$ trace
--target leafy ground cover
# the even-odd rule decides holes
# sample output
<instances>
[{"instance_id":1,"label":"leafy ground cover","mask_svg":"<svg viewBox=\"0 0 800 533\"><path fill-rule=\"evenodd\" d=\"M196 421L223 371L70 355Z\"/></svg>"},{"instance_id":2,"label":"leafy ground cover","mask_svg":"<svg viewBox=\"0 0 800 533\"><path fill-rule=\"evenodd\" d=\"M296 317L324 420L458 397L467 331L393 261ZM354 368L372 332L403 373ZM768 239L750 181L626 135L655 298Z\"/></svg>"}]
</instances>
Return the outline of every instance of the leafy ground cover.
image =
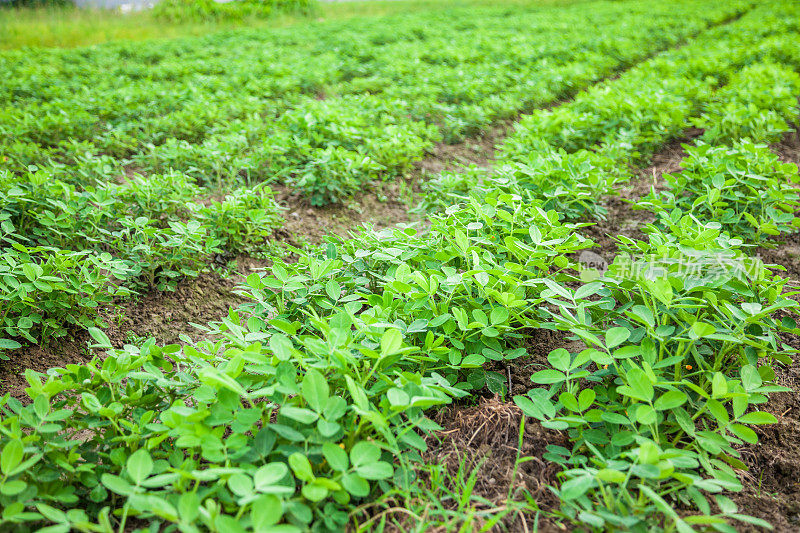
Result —
<instances>
[{"instance_id":1,"label":"leafy ground cover","mask_svg":"<svg viewBox=\"0 0 800 533\"><path fill-rule=\"evenodd\" d=\"M245 27L266 29L307 23L310 18L344 20L357 17L405 13L432 8L430 0L398 0L391 2L374 2L370 0L356 0L345 2L310 2L311 10L280 9L263 12L237 13L232 17L177 17L178 21L165 24L164 18L157 12L146 10L124 13L120 10L102 9L79 9L65 1L6 2L0 10L0 29L4 37L0 42L0 49L8 50L26 47L52 47L71 48L124 40L138 41L202 35ZM486 0L439 0L434 7L483 6L495 4ZM503 0L503 5L512 6L528 5L528 0ZM537 0L537 5L564 4L568 0Z\"/></svg>"},{"instance_id":2,"label":"leafy ground cover","mask_svg":"<svg viewBox=\"0 0 800 533\"><path fill-rule=\"evenodd\" d=\"M19 76L5 80L3 196L3 345L11 361L30 344L87 332L89 362L66 361L44 373L25 369L26 390L0 399L0 497L3 525L23 531L48 523L53 530L120 531L147 527L186 531L393 529L527 529L582 526L598 530L736 530L743 527L792 529L793 512L783 493L771 496L782 511L768 515L748 466L772 482L776 469L757 446L774 447L776 422L792 437L797 425L769 399L790 397L798 304L791 276L757 256L794 237L797 167L781 160L769 148L797 124L798 7L792 2L670 3L641 1L544 8L467 10L381 19L259 35L247 32L167 43L1 56ZM384 181L418 194L420 223L327 238L320 245L279 247L283 191L302 197L313 214L315 204L356 201L364 188ZM218 322L200 313L200 333L165 343L137 336L109 337L108 309L123 308L130 292L182 295L215 262L237 287ZM461 141L511 118L515 121L492 166L472 155L414 190L426 154L458 153L435 143ZM632 231L610 224L626 206L612 195L636 186L643 169L679 139L689 140L678 166L629 198L646 220ZM493 456L470 448L477 438L510 466L490 482L481 469ZM42 72L59 75L62 85L42 85Z\"/></svg>"}]
</instances>

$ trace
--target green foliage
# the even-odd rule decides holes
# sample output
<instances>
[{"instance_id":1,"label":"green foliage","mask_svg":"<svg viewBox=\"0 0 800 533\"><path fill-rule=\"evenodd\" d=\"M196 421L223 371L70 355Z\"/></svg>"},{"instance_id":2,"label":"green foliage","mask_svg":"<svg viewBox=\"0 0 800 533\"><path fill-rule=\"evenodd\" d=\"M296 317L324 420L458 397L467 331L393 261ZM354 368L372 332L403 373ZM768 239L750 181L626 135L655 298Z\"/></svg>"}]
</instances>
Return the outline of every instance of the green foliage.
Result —
<instances>
[{"instance_id":1,"label":"green foliage","mask_svg":"<svg viewBox=\"0 0 800 533\"><path fill-rule=\"evenodd\" d=\"M20 341L44 342L53 336L64 336L72 325L87 327L95 324L96 307L111 301L111 296L125 296L137 289L173 290L180 278L194 277L207 267L209 257L224 247L232 251L243 250L262 242L280 223L277 207L268 188L238 191L221 202L212 202L207 206L193 202L200 190L187 176L174 172L148 176L135 175L121 184L93 181L80 187L56 178L60 174L58 169L34 169L17 179L7 173L0 174L0 258L8 273L3 283L9 290L2 296L9 309L4 318L5 322L22 320L26 327L16 328L6 325L6 334L12 338L6 347L19 345ZM23 269L45 269L52 282L27 280L47 288L35 291L28 283L17 288Z\"/></svg>"},{"instance_id":2,"label":"green foliage","mask_svg":"<svg viewBox=\"0 0 800 533\"><path fill-rule=\"evenodd\" d=\"M128 157L143 175L166 174L172 169L191 177L201 186L229 190L258 181L279 180L298 188L317 204L342 200L373 179L391 179L401 174L439 138L452 141L573 92L746 9L746 1L700 9L692 2L661 3L650 0L625 5L599 3L596 10L572 5L552 10L535 6L515 10L515 17L508 18L506 8L460 9L375 20L352 20L346 28L332 22L270 31L224 33L197 40L114 44L85 50L0 53L0 63L7 74L0 86L0 153L14 175L25 175L29 165L58 168L59 179L73 183L74 175L88 174L108 182L121 166L113 161ZM598 31L582 31L588 23Z\"/></svg>"},{"instance_id":3,"label":"green foliage","mask_svg":"<svg viewBox=\"0 0 800 533\"><path fill-rule=\"evenodd\" d=\"M713 220L721 223L724 230L748 243L769 245L769 237L796 231L800 223L794 214L800 206L800 197L793 183L799 182L797 165L782 162L764 145L753 144L749 141L741 141L730 147L701 144L686 146L687 156L682 163L683 170L675 175L664 174L669 189L661 193L653 192L638 203L638 207L647 208L657 213L676 209L691 213L702 220Z\"/></svg>"},{"instance_id":4,"label":"green foliage","mask_svg":"<svg viewBox=\"0 0 800 533\"><path fill-rule=\"evenodd\" d=\"M119 286L113 279L124 279L131 274L129 266L106 253L96 255L89 252L73 252L50 247L40 246L28 248L13 240L14 235L0 233L0 237L11 242L11 246L0 255L0 359L7 359L3 352L22 346L19 341L36 343L42 339L67 335L69 326L91 327L100 324L97 312L98 306L111 302L113 297L129 294L127 290ZM0 223L7 227L7 219Z\"/></svg>"},{"instance_id":5,"label":"green foliage","mask_svg":"<svg viewBox=\"0 0 800 533\"><path fill-rule=\"evenodd\" d=\"M194 204L199 218L209 227L215 229L215 233L221 240L220 246L232 252L239 252L247 250L253 250L271 236L275 228L281 225L282 220L279 214L280 209L274 200L272 192L268 187L256 186L257 187L239 189L221 201L213 201L207 206L202 207L198 204Z\"/></svg>"},{"instance_id":6,"label":"green foliage","mask_svg":"<svg viewBox=\"0 0 800 533\"><path fill-rule=\"evenodd\" d=\"M615 185L627 178L626 172L620 169L619 161L608 157L601 153L584 150L569 154L562 149L558 151L550 151L548 146L541 149L534 149L523 162L512 162L498 168L492 180L485 183L483 187L504 187L515 184L525 196L542 202L544 208L554 210L567 220L592 219L605 218L606 209L598 203L596 199L615 193Z\"/></svg>"},{"instance_id":7,"label":"green foliage","mask_svg":"<svg viewBox=\"0 0 800 533\"><path fill-rule=\"evenodd\" d=\"M735 74L730 81L729 85L718 91L713 102L702 116L694 121L696 126L705 129L703 139L709 143L730 143L735 140L747 138L754 142L774 143L778 141L782 135L791 130L790 124L795 124L800 117L797 96L800 91L800 75L791 68L779 64L762 63L748 66Z\"/></svg>"},{"instance_id":8,"label":"green foliage","mask_svg":"<svg viewBox=\"0 0 800 533\"><path fill-rule=\"evenodd\" d=\"M26 248L46 247L69 253L109 254L127 273L115 279L130 290L174 288L179 278L197 275L214 253L251 250L262 245L281 220L269 192L256 183L279 181L303 192L317 206L356 194L371 181L397 178L440 139L456 140L496 122L578 90L611 73L745 10L745 2L701 9L691 2L665 4L649 0L622 6L605 4L593 13L574 5L557 9L521 8L510 19L505 8L460 9L376 20L352 20L344 31L340 24L320 24L273 31L218 34L203 39L116 44L82 50L43 50L36 53L4 52L0 56L5 75L0 87L0 212ZM571 169L550 179L588 195L608 190L597 166L579 186L572 183L584 169L580 157ZM541 199L529 167L516 170L505 191ZM567 209L569 218L598 212L584 197ZM564 195L544 207L558 209L570 202ZM547 157L544 162L526 162L537 169L553 164ZM5 243L0 254L14 254ZM590 22L597 32L581 31ZM229 195L223 202L206 200Z\"/></svg>"},{"instance_id":9,"label":"green foliage","mask_svg":"<svg viewBox=\"0 0 800 533\"><path fill-rule=\"evenodd\" d=\"M512 360L525 352L509 343L538 319L539 292L554 279L564 279L567 256L591 244L549 212L501 192L435 219L427 235L410 228L387 234L370 233L360 242L331 240L322 253L302 253L297 263L273 266L271 274L251 274L241 291L254 302L210 329L219 340L186 347L127 346L85 366L69 365L42 381L34 372L28 372L30 404L4 397L0 429L0 445L10 450L0 492L5 524L43 520L84 528L123 527L127 517L217 530L254 529L270 520L303 529L340 530L351 505L371 495L380 481L413 475L409 464L392 465L399 453L411 462L427 447L419 432L438 428L422 412L482 386L501 393L506 379L480 367L489 360ZM73 466L56 483L52 475L60 460ZM90 330L101 349L111 345L99 330Z\"/></svg>"},{"instance_id":10,"label":"green foliage","mask_svg":"<svg viewBox=\"0 0 800 533\"><path fill-rule=\"evenodd\" d=\"M798 308L795 301L781 294L785 280L770 273L760 261L748 258L741 250L741 241L722 234L718 223L702 224L690 216L674 216L667 232L651 226L648 242L619 238L620 252L605 276L575 290L563 287L542 295L548 300L553 328L568 332L586 348L576 353L556 349L548 358L553 368L537 372L531 379L544 387L531 390L530 395L514 398L523 411L551 428L567 430L573 445L572 451L551 446L546 458L564 465L562 484L557 492L567 513L596 528L642 528L650 515L661 514L677 530L689 531L689 524L717 523L728 517L760 525L764 522L739 514L723 495L714 498L720 513L711 513L710 494L742 489L734 468L743 468L738 447L757 442L757 435L748 425L774 423L774 416L757 410L770 393L787 389L773 384L775 362L791 363L777 334L788 327L796 331L794 322L775 319L777 313ZM684 516L674 512L675 501L698 508L700 515Z\"/></svg>"},{"instance_id":11,"label":"green foliage","mask_svg":"<svg viewBox=\"0 0 800 533\"><path fill-rule=\"evenodd\" d=\"M0 86L3 163L0 216L1 350L66 332L65 323L84 326L105 357L40 374L27 370L26 400L0 397L0 527L21 530L125 531L145 522L153 529L192 531L341 531L356 507L392 490L426 492L415 477L432 423L425 411L485 389L505 396L507 377L494 369L522 357L532 327L564 332L573 343L553 351L532 378L535 388L514 400L526 415L567 434L573 449L550 446L545 459L563 466L557 493L564 519L598 529L727 529L730 519L765 525L743 514L719 492L740 490L741 446L758 442L751 425L775 421L759 407L776 391L774 364L791 362L778 334L795 331L796 302L783 293L786 282L744 252L764 234L791 229L797 196L785 182L797 174L756 144L692 148L685 172L668 178L673 193L648 199L659 213L644 242L619 238L619 254L606 274L579 272L574 257L593 244L579 233L586 224L565 222L604 215L595 198L612 191L639 164L699 115L712 122L724 93L791 119L784 88L771 97L742 73L764 74L783 88L792 86L798 18L792 2L753 5L647 1L514 10L492 9L354 23L350 29L317 25L264 35L230 34L189 41L0 57L9 74ZM428 205L442 211L423 224L335 239L248 277L238 290L250 302L204 329L209 340L159 347L151 339L115 350L95 319L96 306L134 287L171 288L180 277L197 275L212 253L257 249L279 222L278 207L264 182L280 179L321 204L354 194L373 180L396 178L439 139L456 140L491 123L569 94L573 102L523 118L500 152L500 168L493 176L474 168L443 175L428 185ZM458 511L467 511L475 476L457 473ZM770 136L781 128L756 125L724 134ZM640 60L642 64L583 92L577 90ZM535 502L514 502L508 509L538 511ZM693 36L691 43L646 59Z\"/></svg>"},{"instance_id":12,"label":"green foliage","mask_svg":"<svg viewBox=\"0 0 800 533\"><path fill-rule=\"evenodd\" d=\"M629 164L642 164L668 140L681 135L690 119L701 121L698 117L704 108L710 121L719 122L714 102L727 101L734 97L741 103L758 96L761 108L776 107L788 121L794 105L789 102L793 78L789 67L752 64L781 47L790 46L791 32L779 36L781 25L765 26L754 16L746 16L736 22L719 26L700 34L685 46L661 53L615 78L596 84L570 101L550 109L540 109L520 119L499 149L500 165L491 183L476 173L463 173L458 177L448 176L428 185L426 205L437 205L453 186L464 192L484 179L485 186L502 186L507 183L519 184L532 197L544 201L546 208L556 210L568 220L604 218L604 208L598 204L597 199L614 193L614 188L630 178ZM758 47L774 26L774 40ZM765 81L745 83L751 76L766 75ZM768 88L775 84L780 88L773 95ZM730 77L731 85L717 91Z\"/></svg>"},{"instance_id":13,"label":"green foliage","mask_svg":"<svg viewBox=\"0 0 800 533\"><path fill-rule=\"evenodd\" d=\"M358 240L330 240L324 258L303 253L296 263L273 267L272 276L249 275L245 295L256 301L246 308L256 316L275 316L300 328L310 309L327 315L343 305L358 328L376 325L397 327L409 339L426 348L421 356L407 356L402 364L423 373L434 372L461 389L477 389L487 386L493 391L502 392L506 386L503 376L480 368L487 362L517 358L525 352L512 344L520 336L516 331L536 320L534 310L540 286L533 282L543 276L565 279L560 270L570 266L567 256L591 244L574 232L575 226L559 224L556 212L543 210L538 204L523 202L519 195L497 191L479 201L472 199L469 205L449 207L442 216L434 216L426 235L412 228L391 233L371 233Z\"/></svg>"},{"instance_id":14,"label":"green foliage","mask_svg":"<svg viewBox=\"0 0 800 533\"><path fill-rule=\"evenodd\" d=\"M225 3L220 3L213 0L163 0L155 4L153 9L155 17L168 23L202 22L237 21L252 18L264 18L282 12L311 14L316 4L311 0L235 0Z\"/></svg>"},{"instance_id":15,"label":"green foliage","mask_svg":"<svg viewBox=\"0 0 800 533\"><path fill-rule=\"evenodd\" d=\"M63 527L92 531L124 530L128 517L158 524L172 523L188 530L233 531L260 530L281 522L287 531L305 531L312 522L318 530L340 530L346 521L348 505L369 496L380 481L394 477L393 455L426 447L418 431L437 427L421 413L424 408L448 402L450 397L464 394L437 377L412 376L398 369L398 355L417 352L396 329L371 328L354 338L342 318L315 321L317 327L292 340L259 319L240 320L235 312L225 321L228 340L196 350L175 345L158 348L150 341L140 348L128 346L86 366L70 365L44 380L28 371L30 403L26 405L6 395L0 402L2 473L0 488L4 527L24 527L45 520ZM58 464L73 466L59 475ZM108 345L98 331L98 345Z\"/></svg>"}]
</instances>

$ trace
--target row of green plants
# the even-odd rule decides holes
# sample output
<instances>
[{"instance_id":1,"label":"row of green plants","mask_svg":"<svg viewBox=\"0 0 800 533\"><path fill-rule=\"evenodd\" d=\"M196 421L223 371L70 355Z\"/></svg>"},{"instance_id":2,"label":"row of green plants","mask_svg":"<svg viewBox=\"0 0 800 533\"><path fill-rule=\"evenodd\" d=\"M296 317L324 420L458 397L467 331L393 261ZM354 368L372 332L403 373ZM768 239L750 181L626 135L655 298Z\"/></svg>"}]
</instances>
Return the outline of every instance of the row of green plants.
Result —
<instances>
[{"instance_id":1,"label":"row of green plants","mask_svg":"<svg viewBox=\"0 0 800 533\"><path fill-rule=\"evenodd\" d=\"M207 267L213 254L240 252L262 246L282 220L270 189L260 186L240 189L221 200L194 201L200 190L186 175L174 172L144 177L137 175L121 184L102 182L82 188L57 179L45 168L28 174L26 182L8 173L0 174L0 338L0 358L8 358L5 352L21 347L23 343L44 343L75 331L75 327L87 328L101 325L100 314L102 307L138 292L149 290L173 290L180 279L195 277Z\"/></svg>"},{"instance_id":2,"label":"row of green plants","mask_svg":"<svg viewBox=\"0 0 800 533\"><path fill-rule=\"evenodd\" d=\"M508 44L512 29L503 16L501 32L492 23L468 28L464 35L487 35L475 57L463 58L463 43L453 41L445 46L420 36L410 42L382 43L381 48L394 55L377 58L375 44L356 53L359 60L378 63L377 67L366 66L337 83L330 83L320 90L326 97L320 101L317 95L301 97L289 111L278 114L276 121L265 122L261 115L223 125L201 142L190 148L192 140L170 139L162 145L155 145L132 157L146 170L159 170L167 167L196 169L198 173L231 180L243 175L249 179L284 181L308 196L315 205L336 201L359 190L360 185L372 179L388 179L408 170L410 162L422 156L440 136L449 142L478 131L482 127L558 97L643 57L648 53L674 44L707 24L714 24L743 10L746 3L709 13L700 21L693 19L676 24L667 16L674 12L648 14L648 26L642 26L642 13L637 10L619 17L619 13L601 9L603 34L573 35L558 41L545 37L574 23L572 32L584 22L565 20L543 27L539 12L535 27L524 27L523 38ZM564 18L561 10L558 16L544 18L548 22ZM442 94L443 87L461 94ZM637 30L632 31L634 17L638 17ZM577 18L585 17L585 12L575 12Z\"/></svg>"},{"instance_id":3,"label":"row of green plants","mask_svg":"<svg viewBox=\"0 0 800 533\"><path fill-rule=\"evenodd\" d=\"M796 64L784 55L787 66L770 62L781 55L768 50L784 36L756 48L760 63L749 64L734 75L701 106L702 115L690 121L706 131L687 151L680 174L666 175L667 191L652 193L635 206L653 211L657 221L645 228L646 241L617 237L617 256L604 274L584 272L583 281L599 278L576 289L561 285L547 294L552 321L543 326L569 333L586 348L574 354L559 348L548 355L549 366L531 376L537 388L514 399L523 412L549 428L567 431L573 449L551 446L544 458L563 465L558 494L564 515L595 529L645 530L655 525L667 531L691 531L696 527L732 532L731 519L770 529L769 523L742 513L726 494L743 489L737 470L747 470L740 450L759 441L753 426L774 423L776 417L759 409L771 393L789 390L774 384L775 366L792 364L792 348L781 341L780 332L798 332L794 316L797 306L783 279L750 255L753 245L771 246L773 236L796 231L800 221L795 216L800 198L794 189L799 177L796 165L782 163L764 143L776 141L798 121ZM688 122L686 115L663 138L675 137ZM646 146L647 137L637 136L628 147ZM589 209L578 216L603 214Z\"/></svg>"},{"instance_id":4,"label":"row of green plants","mask_svg":"<svg viewBox=\"0 0 800 533\"><path fill-rule=\"evenodd\" d=\"M775 236L796 231L800 223L795 217L800 201L796 186L799 180L796 165L782 162L768 147L768 143L775 143L798 123L800 108L796 96L800 90L800 75L787 66L771 63L750 65L732 78L730 85L719 91L714 100L694 123L705 130L702 136L691 145L684 145L688 155L682 161L682 171L676 174L665 174L666 190L658 192L653 191L639 202L636 207L647 209L662 217L675 209L690 212L702 220L716 220L723 230L743 240L748 245L773 246Z\"/></svg>"},{"instance_id":5,"label":"row of green plants","mask_svg":"<svg viewBox=\"0 0 800 533\"><path fill-rule=\"evenodd\" d=\"M690 122L707 130L702 138L707 142L717 142L747 136L759 142L773 142L790 128L788 124L796 114L799 64L789 51L798 51L793 7L785 5L772 11L767 8L757 9L736 22L713 29L700 35L687 46L665 52L612 80L597 85L564 105L537 111L521 119L499 150L499 167L490 187L498 183L522 183L531 196L542 200L570 220L604 217L605 211L596 198L614 193L615 188L632 177L631 167L645 164L654 151L667 141L681 136ZM475 185L477 173L457 172L443 175L428 185L428 207L443 206L464 195Z\"/></svg>"},{"instance_id":6,"label":"row of green plants","mask_svg":"<svg viewBox=\"0 0 800 533\"><path fill-rule=\"evenodd\" d=\"M639 202L636 207L649 210L659 215L677 210L691 213L700 219L717 221L723 230L738 237L746 244L771 247L775 244L774 237L797 231L800 221L794 216L800 205L800 196L797 191L798 173L796 164L783 162L764 144L756 144L746 139L730 144L711 145L700 143L686 146L687 155L682 162L682 172L675 174L665 174L666 190L658 192L653 191Z\"/></svg>"},{"instance_id":7,"label":"row of green plants","mask_svg":"<svg viewBox=\"0 0 800 533\"><path fill-rule=\"evenodd\" d=\"M785 279L752 256L752 245L772 245L768 237L795 231L800 224L795 215L799 198L791 184L798 181L797 166L783 163L766 147L744 138L729 145L689 147L679 175L665 175L669 190L646 197L639 205L655 212L657 221L646 227L647 241L617 237L617 256L604 274L583 272L583 281L599 278L576 289L561 285L547 294L552 321L544 326L569 333L586 348L574 354L558 348L547 357L551 367L534 373L531 380L540 386L514 399L523 412L551 429L567 430L574 448L551 447L544 458L563 464L562 482L557 491L566 515L597 528L643 529L658 515L666 530L690 531L693 525L731 532L726 517L768 528L768 523L741 513L726 494L743 488L736 470L747 470L740 451L758 440L752 425L775 423L775 416L758 409L771 393L789 390L774 384L776 365L791 365L794 349L783 342L780 333L797 333L796 303Z\"/></svg>"},{"instance_id":8,"label":"row of green plants","mask_svg":"<svg viewBox=\"0 0 800 533\"><path fill-rule=\"evenodd\" d=\"M254 18L265 18L284 13L293 13L312 14L317 4L312 0L240 0L222 3L211 0L164 0L159 2L153 7L154 17L169 23L239 21Z\"/></svg>"},{"instance_id":9,"label":"row of green plants","mask_svg":"<svg viewBox=\"0 0 800 533\"><path fill-rule=\"evenodd\" d=\"M797 95L800 91L800 75L797 71L798 62L783 60L776 57L777 62L766 62L746 66L732 76L727 86L716 93L714 100L704 111L702 116L693 121L695 126L704 130L702 140L708 143L720 143L729 144L734 140L746 138L756 142L775 143L785 134L793 129L791 125L796 122L799 113Z\"/></svg>"},{"instance_id":10,"label":"row of green plants","mask_svg":"<svg viewBox=\"0 0 800 533\"><path fill-rule=\"evenodd\" d=\"M702 11L685 3L655 8L652 2L638 2L623 8L605 5L597 21L602 31L592 35L575 30L586 23L586 12L572 8L525 12L511 25L503 9L453 12L461 19L458 40L447 43L420 25L419 17L389 18L357 37L363 22L343 33L326 24L302 29L315 39L300 40L295 31L261 35L242 33L166 43L104 46L95 49L1 54L0 60L12 73L0 85L0 123L3 168L0 172L1 253L6 275L0 310L0 352L67 334L74 325L100 326L98 310L112 299L147 290L172 290L180 279L196 276L216 253L226 257L264 244L282 220L268 188L258 183L266 178L283 181L321 205L360 190L364 182L405 170L444 134L454 136L565 94L706 27L742 12L747 2ZM460 109L478 113L479 122L459 133L440 122ZM500 92L486 68L505 71L503 103L494 96ZM49 283L24 275L34 265L48 265ZM470 87L466 94L444 96L441 87ZM465 47L465 40L481 37L479 47ZM388 25L405 38L386 38ZM438 25L454 24L450 18L439 15ZM569 40L548 37L568 30ZM281 55L261 57L275 46ZM55 261L57 257L76 257L69 263ZM335 93L318 100L320 90Z\"/></svg>"},{"instance_id":11,"label":"row of green plants","mask_svg":"<svg viewBox=\"0 0 800 533\"><path fill-rule=\"evenodd\" d=\"M575 7L516 9L512 18L506 9L458 10L392 18L349 22L347 31L332 23L268 32L238 32L166 43L109 45L93 49L43 52L32 55L19 51L0 54L0 63L8 75L0 87L0 150L12 171L20 173L51 160L72 167L86 153L133 160L145 172L164 172L170 168L197 175L202 185L270 180L286 181L320 205L357 192L365 180L394 177L407 169L409 160L421 157L440 136L450 141L558 98L745 11L753 2L737 1L720 6L640 1L619 5L602 3L591 9ZM598 32L581 31L590 22Z\"/></svg>"},{"instance_id":12,"label":"row of green plants","mask_svg":"<svg viewBox=\"0 0 800 533\"><path fill-rule=\"evenodd\" d=\"M523 318L536 314L543 279L567 280L566 274L549 274L552 265L570 266L567 256L590 245L572 226L559 223L557 214L520 201L519 197L501 192L433 219L430 231L397 230L385 236L371 234L358 241L331 241L321 253L301 254L297 264L275 265L270 274L251 274L244 291L254 302L240 311L234 311L211 331L222 339L184 346L127 346L87 365L68 365L44 378L28 371L30 403L4 396L0 432L3 459L0 492L5 525L52 522L64 530L124 531L129 519L179 526L181 530L266 531L280 523L279 531L341 530L354 503L414 478L413 460L426 446L423 434L438 427L423 412L486 385L500 391L502 379L480 368L488 360L503 360L525 353L508 345ZM100 330L92 329L98 347L112 348Z\"/></svg>"},{"instance_id":13,"label":"row of green plants","mask_svg":"<svg viewBox=\"0 0 800 533\"><path fill-rule=\"evenodd\" d=\"M20 524L48 520L63 530L123 531L129 519L176 525L183 530L336 530L344 527L353 504L393 487L413 485L418 454L426 449L424 433L438 428L423 412L483 388L503 394L506 376L484 368L493 361L510 362L526 353L521 344L531 327L567 331L586 344L577 354L556 348L548 357L549 367L531 376L540 387L515 400L525 414L570 434L573 450L551 446L545 458L565 465L565 480L558 489L567 516L596 528L619 527L635 529L667 519L670 528L688 531L691 525L720 525L729 518L763 524L738 512L724 496L715 496L713 513L706 494L741 488L732 467L741 467L736 446L757 440L749 425L773 422L772 416L752 408L783 387L773 386L773 362L788 362L776 332L797 330L791 319L775 320L777 311L792 311L798 304L781 293L785 281L742 253L742 241L682 213L663 221L668 229L649 228L648 241L619 240L622 252L604 277L573 290L580 269L571 258L593 244L579 235L580 225L560 223L558 214L513 193L497 190L433 216L427 233L413 228L367 234L360 240L331 239L323 249L301 254L298 262L249 276L241 292L253 301L209 329L222 340L160 347L151 342L114 351L100 330L91 330L98 348L110 349L106 360L54 370L46 379L28 371L30 404L5 397L2 423L4 520ZM700 513L681 517L673 510L677 502Z\"/></svg>"},{"instance_id":14,"label":"row of green plants","mask_svg":"<svg viewBox=\"0 0 800 533\"><path fill-rule=\"evenodd\" d=\"M566 515L601 531L611 528L645 530L660 522L665 531L692 531L694 526L733 531L728 518L769 528L768 523L739 512L724 493L742 490L736 469L746 470L740 449L759 440L751 426L776 422L774 416L759 409L771 393L789 390L774 384L776 364L790 364L792 349L782 344L779 332L798 330L793 319L777 317L796 312L797 303L784 290L785 280L743 252L741 239L721 231L718 222L705 222L676 210L659 222L667 229L647 227L647 241L618 238L619 253L604 276L575 290L562 285L554 287L545 295L552 320L544 326L569 333L586 347L575 354L558 348L548 355L549 367L533 374L532 381L540 386L514 399L526 415L539 420L545 427L567 431L573 449L550 446L545 458L563 465L561 484L556 491Z\"/></svg>"}]
</instances>

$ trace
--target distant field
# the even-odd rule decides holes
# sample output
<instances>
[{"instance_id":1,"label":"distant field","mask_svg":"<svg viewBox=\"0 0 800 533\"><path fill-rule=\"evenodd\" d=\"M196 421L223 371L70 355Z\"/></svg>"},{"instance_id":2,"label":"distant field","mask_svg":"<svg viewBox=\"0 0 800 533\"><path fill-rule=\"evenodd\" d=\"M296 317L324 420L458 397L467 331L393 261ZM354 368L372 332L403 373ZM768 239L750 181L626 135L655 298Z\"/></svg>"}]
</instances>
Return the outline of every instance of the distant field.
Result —
<instances>
[{"instance_id":1,"label":"distant field","mask_svg":"<svg viewBox=\"0 0 800 533\"><path fill-rule=\"evenodd\" d=\"M56 12L21 11L11 49L0 51L0 508L0 531L90 532L567 531L796 531L800 472L800 175L800 4L794 1L649 0L549 2L372 2L324 4L315 20L285 17L233 27L185 25L161 32L148 14L68 13L54 35L44 35Z\"/></svg>"},{"instance_id":2,"label":"distant field","mask_svg":"<svg viewBox=\"0 0 800 533\"><path fill-rule=\"evenodd\" d=\"M111 10L80 9L69 8L38 8L0 9L0 49L12 49L24 47L75 47L122 40L160 39L187 36L199 36L214 32L243 27L263 28L278 27L307 22L308 17L281 14L265 19L254 18L233 22L167 24L155 18L148 10L124 14ZM454 6L480 6L505 5L510 6L530 4L530 0L400 0L382 1L368 0L364 1L321 2L310 18L318 20L343 19L359 16L376 16L395 13L412 13L419 10L444 9ZM577 0L537 0L536 4L570 4Z\"/></svg>"}]
</instances>

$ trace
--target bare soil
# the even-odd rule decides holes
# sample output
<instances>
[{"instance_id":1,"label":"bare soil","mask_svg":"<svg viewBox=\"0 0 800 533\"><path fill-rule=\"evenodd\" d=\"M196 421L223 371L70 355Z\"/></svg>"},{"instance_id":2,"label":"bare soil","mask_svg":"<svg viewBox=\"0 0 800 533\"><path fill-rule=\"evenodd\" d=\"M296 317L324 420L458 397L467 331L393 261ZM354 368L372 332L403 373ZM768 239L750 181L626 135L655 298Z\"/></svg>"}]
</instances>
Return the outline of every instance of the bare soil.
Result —
<instances>
[{"instance_id":1,"label":"bare soil","mask_svg":"<svg viewBox=\"0 0 800 533\"><path fill-rule=\"evenodd\" d=\"M470 473L477 469L476 483L472 493L497 508L505 505L511 494L512 500L523 501L527 494L545 511L558 508L558 500L546 487L555 482L560 466L542 459L548 445L568 446L567 436L559 432L545 429L527 420L523 430L521 423L522 413L515 404L492 397L482 399L478 405L467 407L453 406L440 412L435 420L444 428L427 439L431 447L423 457L429 464L444 465L452 477L461 468ZM503 525L510 531L536 531L535 522L539 531L562 531L561 527L543 516L530 513L510 512L503 517Z\"/></svg>"}]
</instances>

